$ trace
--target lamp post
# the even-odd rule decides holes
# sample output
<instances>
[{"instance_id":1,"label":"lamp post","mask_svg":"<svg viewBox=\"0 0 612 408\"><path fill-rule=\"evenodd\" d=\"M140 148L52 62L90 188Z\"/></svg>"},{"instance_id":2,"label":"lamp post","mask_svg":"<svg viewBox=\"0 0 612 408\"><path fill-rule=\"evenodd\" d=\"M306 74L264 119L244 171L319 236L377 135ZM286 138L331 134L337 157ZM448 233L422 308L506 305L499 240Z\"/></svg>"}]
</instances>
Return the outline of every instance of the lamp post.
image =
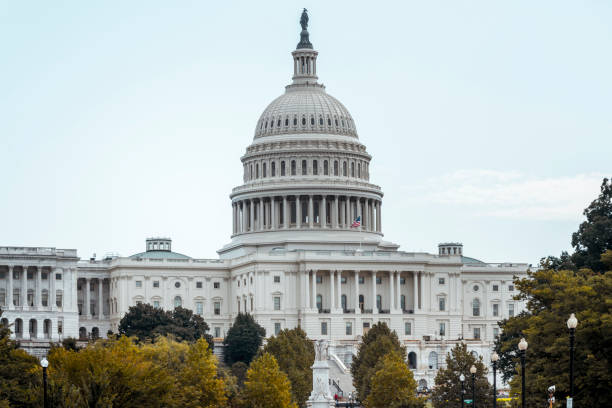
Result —
<instances>
[{"instance_id":1,"label":"lamp post","mask_svg":"<svg viewBox=\"0 0 612 408\"><path fill-rule=\"evenodd\" d=\"M567 321L567 326L569 330L570 336L570 391L569 395L570 399L573 399L574 391L573 383L574 367L573 368L574 363L575 343L575 332L578 322L576 317L574 313L572 313Z\"/></svg>"},{"instance_id":2,"label":"lamp post","mask_svg":"<svg viewBox=\"0 0 612 408\"><path fill-rule=\"evenodd\" d=\"M461 383L461 408L464 408L464 396L465 392L464 385L465 377L462 373L459 378Z\"/></svg>"},{"instance_id":3,"label":"lamp post","mask_svg":"<svg viewBox=\"0 0 612 408\"><path fill-rule=\"evenodd\" d=\"M525 408L525 388L526 390L525 381L525 375L526 377L525 368L525 354L528 347L528 342L522 337L518 345L519 350L520 354L521 364L522 386L521 392L522 408Z\"/></svg>"},{"instance_id":4,"label":"lamp post","mask_svg":"<svg viewBox=\"0 0 612 408\"><path fill-rule=\"evenodd\" d=\"M42 367L43 371L43 404L44 408L48 408L47 395L47 374L48 360L45 358L43 358L40 363Z\"/></svg>"},{"instance_id":5,"label":"lamp post","mask_svg":"<svg viewBox=\"0 0 612 408\"><path fill-rule=\"evenodd\" d=\"M477 371L475 365L472 365L470 369L470 372L472 376L472 407L475 408L475 375Z\"/></svg>"},{"instance_id":6,"label":"lamp post","mask_svg":"<svg viewBox=\"0 0 612 408\"><path fill-rule=\"evenodd\" d=\"M491 356L492 365L493 369L493 391L494 389L493 398L493 407L496 408L496 402L497 398L496 391L496 373L497 363L499 359L499 356L495 351Z\"/></svg>"}]
</instances>

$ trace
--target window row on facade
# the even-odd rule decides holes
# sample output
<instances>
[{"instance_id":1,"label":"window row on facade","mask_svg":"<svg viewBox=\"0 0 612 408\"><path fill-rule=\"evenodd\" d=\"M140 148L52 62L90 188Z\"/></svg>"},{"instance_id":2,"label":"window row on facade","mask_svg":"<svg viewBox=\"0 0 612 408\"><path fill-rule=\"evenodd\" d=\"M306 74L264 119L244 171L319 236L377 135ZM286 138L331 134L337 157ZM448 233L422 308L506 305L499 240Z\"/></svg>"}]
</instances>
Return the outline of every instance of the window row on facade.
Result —
<instances>
[{"instance_id":1,"label":"window row on facade","mask_svg":"<svg viewBox=\"0 0 612 408\"><path fill-rule=\"evenodd\" d=\"M290 131L301 132L343 133L355 134L355 126L352 118L340 115L336 115L294 114L292 115L285 115L262 117L260 120L257 135L270 134Z\"/></svg>"},{"instance_id":2,"label":"window row on facade","mask_svg":"<svg viewBox=\"0 0 612 408\"><path fill-rule=\"evenodd\" d=\"M283 159L279 160L264 160L250 161L244 165L244 181L246 182L261 179L290 176L326 176L347 177L361 179L366 181L369 180L369 164L367 160L315 159Z\"/></svg>"}]
</instances>

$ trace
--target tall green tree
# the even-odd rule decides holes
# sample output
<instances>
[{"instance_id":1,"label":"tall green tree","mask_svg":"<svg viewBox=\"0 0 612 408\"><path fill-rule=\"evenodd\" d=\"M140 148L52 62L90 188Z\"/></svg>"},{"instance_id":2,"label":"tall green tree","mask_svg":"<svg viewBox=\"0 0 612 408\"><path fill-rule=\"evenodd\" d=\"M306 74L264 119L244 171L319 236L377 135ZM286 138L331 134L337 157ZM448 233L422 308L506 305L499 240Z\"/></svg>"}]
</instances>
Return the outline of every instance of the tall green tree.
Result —
<instances>
[{"instance_id":1,"label":"tall green tree","mask_svg":"<svg viewBox=\"0 0 612 408\"><path fill-rule=\"evenodd\" d=\"M291 383L292 399L299 407L304 407L312 389L312 370L311 368L314 363L315 354L313 342L309 339L304 331L299 327L291 330L287 329L280 331L278 335L269 338L262 352L267 352L274 356L278 363L280 368L288 377Z\"/></svg>"},{"instance_id":2,"label":"tall green tree","mask_svg":"<svg viewBox=\"0 0 612 408\"><path fill-rule=\"evenodd\" d=\"M281 371L274 357L268 353L264 353L253 360L247 374L247 379L244 385L244 398L246 402L246 408L298 408L291 400L291 384L285 373Z\"/></svg>"},{"instance_id":3,"label":"tall green tree","mask_svg":"<svg viewBox=\"0 0 612 408\"><path fill-rule=\"evenodd\" d=\"M446 357L446 367L439 369L435 379L435 385L432 395L432 402L435 408L461 408L461 388L460 375L463 374L465 378L465 399L472 399L472 392L475 391L476 407L488 408L493 406L493 390L487 379L487 369L482 361L482 357L477 358L468 352L466 343L457 343ZM475 375L474 388L472 388L472 375L469 371L473 364L477 370Z\"/></svg>"},{"instance_id":4,"label":"tall green tree","mask_svg":"<svg viewBox=\"0 0 612 408\"><path fill-rule=\"evenodd\" d=\"M406 357L406 350L400 343L396 333L389 328L385 322L380 322L373 325L371 329L363 336L361 344L359 345L358 352L351 365L351 372L353 379L353 384L357 392L359 400L365 401L370 392L371 380L376 372L376 366L380 359L391 352L397 352L405 361Z\"/></svg>"},{"instance_id":5,"label":"tall green tree","mask_svg":"<svg viewBox=\"0 0 612 408\"><path fill-rule=\"evenodd\" d=\"M225 349L224 354L226 363L230 366L236 362L241 361L248 365L252 361L262 344L265 334L265 329L258 324L250 314L246 313L238 313L232 326L229 330L224 340Z\"/></svg>"},{"instance_id":6,"label":"tall green tree","mask_svg":"<svg viewBox=\"0 0 612 408\"><path fill-rule=\"evenodd\" d=\"M583 212L587 220L580 224L578 231L572 235L572 245L575 249L572 259L575 265L579 268L589 268L596 272L603 272L608 270L601 259L602 254L612 249L612 181L604 177L600 190L600 194Z\"/></svg>"},{"instance_id":7,"label":"tall green tree","mask_svg":"<svg viewBox=\"0 0 612 408\"><path fill-rule=\"evenodd\" d=\"M3 404L9 404L13 407L37 407L41 406L41 386L42 371L38 359L28 354L23 350L18 348L19 346L17 342L10 339L11 329L0 324L0 407ZM0 308L0 318L3 312Z\"/></svg>"},{"instance_id":8,"label":"tall green tree","mask_svg":"<svg viewBox=\"0 0 612 408\"><path fill-rule=\"evenodd\" d=\"M178 341L183 341L194 342L203 337L212 349L214 345L211 334L206 333L209 331L209 327L202 317L185 308L178 307L171 311L165 311L159 308L156 308L149 304L141 303L131 307L121 320L118 329L120 334L130 337L135 336L140 341L153 340L157 337L171 335Z\"/></svg>"},{"instance_id":9,"label":"tall green tree","mask_svg":"<svg viewBox=\"0 0 612 408\"><path fill-rule=\"evenodd\" d=\"M425 406L425 402L416 396L416 392L417 384L411 371L402 357L397 351L392 351L381 358L375 367L376 371L371 380L371 390L364 402L367 408L420 408Z\"/></svg>"}]
</instances>

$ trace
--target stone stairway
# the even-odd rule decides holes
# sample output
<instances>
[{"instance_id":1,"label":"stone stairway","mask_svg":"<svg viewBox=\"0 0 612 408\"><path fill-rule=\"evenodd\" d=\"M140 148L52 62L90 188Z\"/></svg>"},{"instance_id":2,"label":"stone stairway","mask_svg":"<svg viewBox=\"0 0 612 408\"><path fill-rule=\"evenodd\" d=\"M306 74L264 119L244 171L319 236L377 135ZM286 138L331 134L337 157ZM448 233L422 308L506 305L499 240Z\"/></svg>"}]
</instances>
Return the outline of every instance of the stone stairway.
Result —
<instances>
[{"instance_id":1,"label":"stone stairway","mask_svg":"<svg viewBox=\"0 0 612 408\"><path fill-rule=\"evenodd\" d=\"M330 389L332 393L338 393L339 396L342 395L346 398L349 394L354 392L355 390L352 383L352 377L349 369L341 363L340 363L330 355L329 364L330 369L329 376L332 381Z\"/></svg>"}]
</instances>

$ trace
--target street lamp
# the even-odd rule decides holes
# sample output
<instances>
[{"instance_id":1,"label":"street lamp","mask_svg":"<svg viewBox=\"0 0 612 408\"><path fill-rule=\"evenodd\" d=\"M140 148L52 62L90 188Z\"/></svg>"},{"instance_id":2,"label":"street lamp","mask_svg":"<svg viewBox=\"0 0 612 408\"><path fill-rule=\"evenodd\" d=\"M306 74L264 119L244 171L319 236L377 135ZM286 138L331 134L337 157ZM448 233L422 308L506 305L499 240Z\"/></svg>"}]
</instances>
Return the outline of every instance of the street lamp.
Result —
<instances>
[{"instance_id":1,"label":"street lamp","mask_svg":"<svg viewBox=\"0 0 612 408\"><path fill-rule=\"evenodd\" d=\"M470 373L472 374L472 407L475 408L475 375L477 371L475 365L472 365L470 369Z\"/></svg>"},{"instance_id":2,"label":"street lamp","mask_svg":"<svg viewBox=\"0 0 612 408\"><path fill-rule=\"evenodd\" d=\"M525 408L525 391L526 393L525 378L526 375L525 370L525 354L528 347L528 342L522 337L518 345L519 350L520 354L521 363L522 385L521 395L522 401L522 408Z\"/></svg>"},{"instance_id":3,"label":"street lamp","mask_svg":"<svg viewBox=\"0 0 612 408\"><path fill-rule=\"evenodd\" d=\"M569 395L570 399L573 399L574 392L573 385L574 358L575 348L575 343L574 345L575 337L575 332L578 322L576 317L574 313L572 313L567 321L567 326L569 330L570 334L570 391Z\"/></svg>"},{"instance_id":4,"label":"street lamp","mask_svg":"<svg viewBox=\"0 0 612 408\"><path fill-rule=\"evenodd\" d=\"M40 363L42 367L43 371L43 404L44 408L48 408L47 395L47 368L49 364L47 359L43 357L43 358Z\"/></svg>"},{"instance_id":5,"label":"street lamp","mask_svg":"<svg viewBox=\"0 0 612 408\"><path fill-rule=\"evenodd\" d=\"M491 356L492 365L493 369L493 386L494 392L493 396L494 400L493 403L493 407L496 408L496 402L497 398L496 393L496 373L497 363L499 359L499 355L494 351L492 355Z\"/></svg>"},{"instance_id":6,"label":"street lamp","mask_svg":"<svg viewBox=\"0 0 612 408\"><path fill-rule=\"evenodd\" d=\"M465 377L462 372L459 378L461 383L461 407L463 408L464 406L464 396L465 392L464 385Z\"/></svg>"}]
</instances>

